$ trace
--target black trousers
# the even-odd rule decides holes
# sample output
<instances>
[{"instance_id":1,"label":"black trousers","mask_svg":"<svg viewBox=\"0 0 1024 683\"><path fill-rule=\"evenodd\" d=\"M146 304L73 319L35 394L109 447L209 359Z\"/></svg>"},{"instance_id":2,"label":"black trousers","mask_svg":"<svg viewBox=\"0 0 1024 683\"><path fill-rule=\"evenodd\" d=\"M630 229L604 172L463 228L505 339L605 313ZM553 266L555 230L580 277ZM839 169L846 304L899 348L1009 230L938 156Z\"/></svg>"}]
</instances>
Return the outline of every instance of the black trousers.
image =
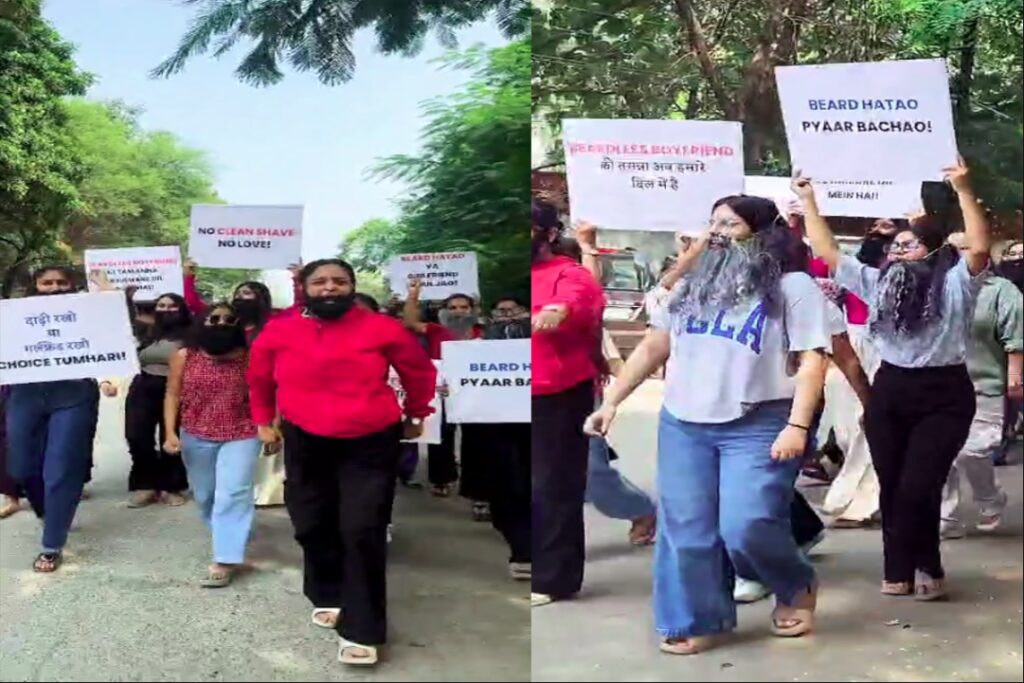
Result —
<instances>
[{"instance_id":1,"label":"black trousers","mask_svg":"<svg viewBox=\"0 0 1024 683\"><path fill-rule=\"evenodd\" d=\"M532 558L531 535L531 483L530 424L498 424L494 425L473 425L487 427L486 431L492 440L482 467L486 478L485 498L480 499L490 502L493 527L502 534L510 549L510 562L521 563L530 563Z\"/></svg>"},{"instance_id":2,"label":"black trousers","mask_svg":"<svg viewBox=\"0 0 1024 683\"><path fill-rule=\"evenodd\" d=\"M387 528L393 508L401 451L402 426L398 425L376 434L356 439L336 439L313 435L285 421L283 428L286 473L285 502L304 556L304 593L316 608L342 608L343 616L338 625L338 633L345 639L362 645L375 646L385 643L387 631Z\"/></svg>"},{"instance_id":3,"label":"black trousers","mask_svg":"<svg viewBox=\"0 0 1024 683\"><path fill-rule=\"evenodd\" d=\"M561 598L570 596L580 591L583 582L585 551L583 507L586 487L588 459L588 437L581 431L585 418L595 409L594 381L588 381L561 393L533 397L531 438L533 559L532 584L534 592Z\"/></svg>"},{"instance_id":4,"label":"black trousers","mask_svg":"<svg viewBox=\"0 0 1024 683\"><path fill-rule=\"evenodd\" d=\"M444 486L454 483L459 477L455 455L456 425L447 422L446 416L442 411L442 443L428 445L428 479L430 484L434 486Z\"/></svg>"},{"instance_id":5,"label":"black trousers","mask_svg":"<svg viewBox=\"0 0 1024 683\"><path fill-rule=\"evenodd\" d=\"M879 478L886 580L892 582L911 582L917 569L934 578L944 578L940 552L940 514L943 488L951 466L967 439L976 408L974 389L965 365L914 369L907 369L883 363L876 374L865 418L865 429L875 469Z\"/></svg>"},{"instance_id":6,"label":"black trousers","mask_svg":"<svg viewBox=\"0 0 1024 683\"><path fill-rule=\"evenodd\" d=\"M493 481L489 468L493 463L493 452L502 436L505 425L487 424L462 424L462 433L460 481L460 495L469 500L482 502L490 500L490 487Z\"/></svg>"},{"instance_id":7,"label":"black trousers","mask_svg":"<svg viewBox=\"0 0 1024 683\"><path fill-rule=\"evenodd\" d=\"M187 473L181 456L163 453L162 446L166 438L163 423L163 404L167 381L166 377L142 373L135 377L131 384L126 398L125 417L125 435L132 461L132 466L129 477L129 491L144 491L148 490L178 493L188 490Z\"/></svg>"},{"instance_id":8,"label":"black trousers","mask_svg":"<svg viewBox=\"0 0 1024 683\"><path fill-rule=\"evenodd\" d=\"M790 511L792 532L797 545L803 546L815 539L825 528L824 523L800 491L796 489Z\"/></svg>"}]
</instances>

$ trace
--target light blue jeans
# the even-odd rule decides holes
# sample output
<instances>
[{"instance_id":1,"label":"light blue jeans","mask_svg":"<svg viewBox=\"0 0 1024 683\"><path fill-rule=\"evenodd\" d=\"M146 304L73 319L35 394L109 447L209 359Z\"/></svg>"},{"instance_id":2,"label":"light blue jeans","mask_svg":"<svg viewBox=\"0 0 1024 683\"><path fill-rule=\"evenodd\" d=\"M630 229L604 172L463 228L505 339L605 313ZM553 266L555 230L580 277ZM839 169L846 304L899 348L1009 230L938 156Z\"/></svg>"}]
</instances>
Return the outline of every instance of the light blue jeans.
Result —
<instances>
[{"instance_id":1,"label":"light blue jeans","mask_svg":"<svg viewBox=\"0 0 1024 683\"><path fill-rule=\"evenodd\" d=\"M261 453L261 442L256 438L236 441L216 442L202 439L181 431L182 452L190 486L204 522L213 534L213 562L225 564L239 564L243 562L255 512L254 482L255 468Z\"/></svg>"},{"instance_id":2,"label":"light blue jeans","mask_svg":"<svg viewBox=\"0 0 1024 683\"><path fill-rule=\"evenodd\" d=\"M682 422L663 410L660 421L658 474L659 514L654 566L654 608L657 631L665 638L697 637L730 631L736 627L736 610L733 598L733 575L728 559L740 576L756 576L773 591L782 604L789 604L814 582L814 571L799 551L791 531L790 508L801 459L776 462L770 456L771 446L788 421L791 403L785 401L762 404L740 419L725 424L702 424Z\"/></svg>"},{"instance_id":3,"label":"light blue jeans","mask_svg":"<svg viewBox=\"0 0 1024 683\"><path fill-rule=\"evenodd\" d=\"M632 520L656 514L656 507L648 494L634 484L612 466L610 448L607 440L601 437L591 437L589 443L589 453L586 501L593 504L600 513L613 519Z\"/></svg>"}]
</instances>

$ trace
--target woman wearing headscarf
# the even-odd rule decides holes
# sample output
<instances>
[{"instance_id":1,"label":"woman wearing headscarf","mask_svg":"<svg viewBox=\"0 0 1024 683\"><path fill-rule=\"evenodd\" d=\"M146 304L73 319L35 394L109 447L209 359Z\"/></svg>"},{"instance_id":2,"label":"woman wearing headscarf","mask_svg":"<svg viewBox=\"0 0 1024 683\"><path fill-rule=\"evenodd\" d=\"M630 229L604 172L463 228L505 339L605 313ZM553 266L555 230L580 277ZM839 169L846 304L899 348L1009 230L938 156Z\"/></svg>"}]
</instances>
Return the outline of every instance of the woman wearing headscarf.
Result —
<instances>
[{"instance_id":1,"label":"woman wearing headscarf","mask_svg":"<svg viewBox=\"0 0 1024 683\"><path fill-rule=\"evenodd\" d=\"M33 565L35 572L52 573L60 567L69 530L75 515L89 471L98 414L99 392L95 379L80 379L21 384L10 387L6 410L8 471L23 489L35 513L43 522L42 548ZM61 266L47 266L33 273L30 296L50 296L76 292L77 275L73 269Z\"/></svg>"},{"instance_id":2,"label":"woman wearing headscarf","mask_svg":"<svg viewBox=\"0 0 1024 683\"><path fill-rule=\"evenodd\" d=\"M812 631L818 586L815 574L794 541L790 515L796 479L815 409L821 396L826 352L831 349L826 304L821 290L795 259L794 239L773 201L757 197L729 196L715 202L708 232L686 253L681 276L652 325L652 330L630 357L599 410L587 421L589 431L606 434L622 402L657 368L667 362L664 407L659 428L658 477L659 514L654 567L654 610L663 653L690 656L705 650L736 627L732 573L758 577L777 597L770 628L777 637L797 637Z\"/></svg>"},{"instance_id":3,"label":"woman wearing headscarf","mask_svg":"<svg viewBox=\"0 0 1024 683\"><path fill-rule=\"evenodd\" d=\"M340 637L338 657L344 664L369 666L378 662L378 648L386 642L387 528L391 518L403 438L419 437L436 391L436 368L418 342L399 322L355 305L355 271L344 260L328 259L307 264L300 273L306 304L300 313L271 320L253 343L248 376L253 419L264 444L276 444L283 434L286 476L286 505L304 556L304 593L314 606L313 624L336 629ZM388 366L395 368L406 394L404 413L388 380Z\"/></svg>"},{"instance_id":4,"label":"woman wearing headscarf","mask_svg":"<svg viewBox=\"0 0 1024 683\"><path fill-rule=\"evenodd\" d=\"M921 188L926 214L893 238L886 265L876 269L842 254L826 220L819 214L811 179L796 177L792 187L804 203L808 234L815 252L824 259L835 274L835 280L867 302L871 308L870 330L883 362L875 377L865 416L866 432L879 482L885 564L882 592L889 596L913 595L920 600L937 600L948 594L940 552L939 523L943 486L953 462L967 438L976 408L975 394L966 365L972 311L989 261L990 239L988 221L970 186L967 168L961 159L957 166L945 170L947 181L955 192L963 216L969 249L959 256L945 244L952 203L927 184Z\"/></svg>"},{"instance_id":5,"label":"woman wearing headscarf","mask_svg":"<svg viewBox=\"0 0 1024 683\"><path fill-rule=\"evenodd\" d=\"M602 372L598 362L605 295L599 283L583 266L562 253L562 226L555 206L534 198L531 208L532 265L531 270L532 310L532 427L531 432L533 564L531 605L538 607L575 596L582 587L585 559L584 517L583 510L587 479L589 444L582 425L595 402L595 383Z\"/></svg>"}]
</instances>

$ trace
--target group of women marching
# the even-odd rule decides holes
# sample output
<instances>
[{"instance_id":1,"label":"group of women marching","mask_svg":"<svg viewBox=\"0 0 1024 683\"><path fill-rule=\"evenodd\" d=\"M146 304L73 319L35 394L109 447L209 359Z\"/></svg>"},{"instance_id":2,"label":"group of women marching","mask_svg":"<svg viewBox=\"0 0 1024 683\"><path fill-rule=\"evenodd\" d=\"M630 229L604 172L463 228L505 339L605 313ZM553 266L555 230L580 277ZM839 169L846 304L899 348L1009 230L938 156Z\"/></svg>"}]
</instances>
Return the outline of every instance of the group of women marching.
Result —
<instances>
[{"instance_id":1,"label":"group of women marching","mask_svg":"<svg viewBox=\"0 0 1024 683\"><path fill-rule=\"evenodd\" d=\"M199 582L210 589L228 586L243 569L257 502L285 503L304 557L304 593L313 606L312 624L339 632L339 661L356 666L375 665L387 636L386 561L397 481L412 476L400 468L409 441L420 438L438 388L438 370L426 349L457 339L529 336L526 307L513 297L499 300L487 326L479 320L477 303L468 296L455 297L467 310L452 312L431 332L380 311L377 301L358 291L354 268L340 259L322 259L294 269L295 305L274 311L268 289L258 281L239 284L230 302L206 304L196 291L194 267L188 268L183 295L163 294L150 304L135 306L128 295L141 372L131 380L125 402L125 435L131 457L129 507L185 504L189 491L212 538L212 562ZM119 382L106 378L20 384L3 388L4 432L0 441L0 492L6 496L2 516L16 513L24 496L43 523L42 548L33 565L36 572L53 573L61 567L69 531L90 472L100 396L116 397ZM531 556L529 517L529 452L522 426L495 425L483 438L496 439L489 463L475 494L509 544L512 578L529 580ZM34 273L29 296L76 292L81 277L71 269L47 266ZM395 371L406 396L401 406L388 377ZM283 460L283 468L260 467L263 461Z\"/></svg>"},{"instance_id":2,"label":"group of women marching","mask_svg":"<svg viewBox=\"0 0 1024 683\"><path fill-rule=\"evenodd\" d=\"M990 227L963 162L945 171L946 183L923 186L924 213L909 220L879 220L856 255L844 255L817 204L812 179L797 176L791 185L801 204L784 217L774 201L746 195L719 198L703 235L683 248L648 301L652 319L647 336L622 367L595 410L595 391L604 371L596 354L601 333L602 289L584 266L560 252L562 225L553 206L536 199L533 207L534 425L534 520L536 532L534 606L573 598L582 588L584 561L582 513L587 475L587 435L606 436L623 401L658 369L667 366L658 435L657 502L653 603L663 653L686 655L706 650L737 627L737 579L758 586L757 596L776 595L769 628L776 637L797 637L813 631L820 581L805 554L821 535L822 524L794 487L822 416L822 398L850 409L831 423L848 457L824 506L832 521L863 523L880 516L883 531L882 594L934 601L951 592L940 554L940 522L949 521L959 501L957 472L970 480L979 509L979 530L997 528L1007 499L996 483L992 467L1003 438L1004 398L1020 399L1023 305L1019 291L1007 279L992 277ZM1009 246L998 269L1020 286L1020 242ZM799 517L810 515L812 532L801 537Z\"/></svg>"}]
</instances>

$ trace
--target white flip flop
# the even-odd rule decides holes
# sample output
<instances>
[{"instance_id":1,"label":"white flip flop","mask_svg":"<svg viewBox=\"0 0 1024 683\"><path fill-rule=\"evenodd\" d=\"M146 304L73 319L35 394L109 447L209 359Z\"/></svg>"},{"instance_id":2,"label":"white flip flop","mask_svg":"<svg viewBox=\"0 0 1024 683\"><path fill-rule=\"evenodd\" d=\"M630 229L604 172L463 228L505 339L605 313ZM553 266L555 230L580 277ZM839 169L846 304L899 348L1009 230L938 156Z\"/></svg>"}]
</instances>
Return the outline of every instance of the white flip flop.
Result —
<instances>
[{"instance_id":1,"label":"white flip flop","mask_svg":"<svg viewBox=\"0 0 1024 683\"><path fill-rule=\"evenodd\" d=\"M339 637L338 661L343 664L351 666L357 666L368 667L376 665L379 661L378 650L376 647L363 645L352 642ZM350 652L356 648L366 651L366 656L357 656Z\"/></svg>"},{"instance_id":2,"label":"white flip flop","mask_svg":"<svg viewBox=\"0 0 1024 683\"><path fill-rule=\"evenodd\" d=\"M330 626L321 622L317 618L318 616L324 614L330 614L334 616L338 619L340 619L341 610L338 608L317 608L312 610L312 615L311 617L313 625L325 629L334 630L335 626Z\"/></svg>"}]
</instances>

